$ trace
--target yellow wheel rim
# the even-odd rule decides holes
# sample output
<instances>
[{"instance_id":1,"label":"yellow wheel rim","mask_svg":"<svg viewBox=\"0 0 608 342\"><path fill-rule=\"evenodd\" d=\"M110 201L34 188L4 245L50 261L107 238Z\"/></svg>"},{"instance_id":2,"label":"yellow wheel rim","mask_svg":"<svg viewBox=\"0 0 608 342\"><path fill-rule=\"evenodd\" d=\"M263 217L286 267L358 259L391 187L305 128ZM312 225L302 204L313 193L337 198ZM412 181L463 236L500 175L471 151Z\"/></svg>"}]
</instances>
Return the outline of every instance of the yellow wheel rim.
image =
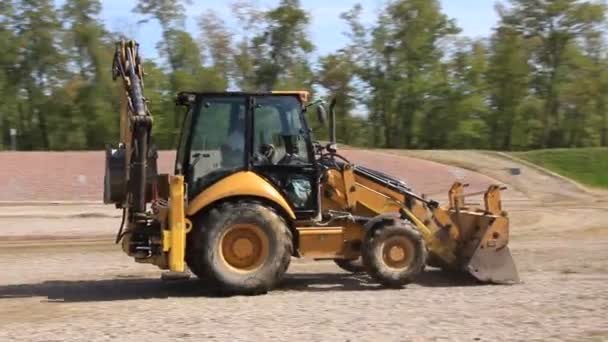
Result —
<instances>
[{"instance_id":1,"label":"yellow wheel rim","mask_svg":"<svg viewBox=\"0 0 608 342\"><path fill-rule=\"evenodd\" d=\"M414 258L415 252L415 245L408 239L401 236L397 236L387 239L384 243L382 249L382 254L384 262L388 267L396 269L401 269L409 267Z\"/></svg>"},{"instance_id":2,"label":"yellow wheel rim","mask_svg":"<svg viewBox=\"0 0 608 342\"><path fill-rule=\"evenodd\" d=\"M232 226L225 231L220 240L220 255L222 260L228 267L241 272L248 272L256 270L263 265L269 254L269 239L262 229L256 225L252 224L239 224Z\"/></svg>"}]
</instances>

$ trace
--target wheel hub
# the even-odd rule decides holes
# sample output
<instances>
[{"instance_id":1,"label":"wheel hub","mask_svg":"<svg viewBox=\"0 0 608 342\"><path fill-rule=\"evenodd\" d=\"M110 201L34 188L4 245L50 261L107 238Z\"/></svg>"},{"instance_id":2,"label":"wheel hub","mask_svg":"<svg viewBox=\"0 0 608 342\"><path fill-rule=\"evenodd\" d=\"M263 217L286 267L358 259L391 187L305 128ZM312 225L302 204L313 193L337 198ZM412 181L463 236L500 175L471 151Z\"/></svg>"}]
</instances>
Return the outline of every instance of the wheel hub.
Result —
<instances>
[{"instance_id":1,"label":"wheel hub","mask_svg":"<svg viewBox=\"0 0 608 342\"><path fill-rule=\"evenodd\" d=\"M400 269L409 267L409 266L413 259L414 255L414 247L411 241L404 237L396 236L398 237L393 237L386 240L382 249L383 259L386 265L391 268Z\"/></svg>"},{"instance_id":2,"label":"wheel hub","mask_svg":"<svg viewBox=\"0 0 608 342\"><path fill-rule=\"evenodd\" d=\"M403 260L405 257L406 256L405 251L401 246L393 246L390 250L390 259L393 260Z\"/></svg>"},{"instance_id":3,"label":"wheel hub","mask_svg":"<svg viewBox=\"0 0 608 342\"><path fill-rule=\"evenodd\" d=\"M229 267L238 271L251 271L261 267L269 254L269 243L268 238L258 226L250 224L232 225L223 235L220 241L220 255L224 263Z\"/></svg>"},{"instance_id":4,"label":"wheel hub","mask_svg":"<svg viewBox=\"0 0 608 342\"><path fill-rule=\"evenodd\" d=\"M241 259L245 259L253 257L255 245L248 239L242 238L238 238L235 242L232 247L233 248L233 252L237 258Z\"/></svg>"}]
</instances>

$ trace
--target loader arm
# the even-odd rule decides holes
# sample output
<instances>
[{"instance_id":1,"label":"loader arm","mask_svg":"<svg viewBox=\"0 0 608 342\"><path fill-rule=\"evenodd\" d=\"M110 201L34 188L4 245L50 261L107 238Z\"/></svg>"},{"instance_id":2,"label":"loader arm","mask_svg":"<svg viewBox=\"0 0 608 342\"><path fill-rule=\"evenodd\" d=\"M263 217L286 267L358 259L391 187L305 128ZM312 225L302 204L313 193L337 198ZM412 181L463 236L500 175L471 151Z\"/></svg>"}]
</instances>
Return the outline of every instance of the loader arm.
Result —
<instances>
[{"instance_id":1,"label":"loader arm","mask_svg":"<svg viewBox=\"0 0 608 342\"><path fill-rule=\"evenodd\" d=\"M429 253L430 265L445 269L469 272L479 280L501 283L520 280L508 249L509 223L506 214L501 210L500 187L492 185L484 194L485 208L468 208L464 206L464 185L455 182L449 192L450 204L444 207L431 200L427 200L411 191L403 182L371 169L355 166L350 163L339 163L332 161L328 170L326 181L323 185L324 203L324 210L346 210L354 216L372 217L385 214L392 214L412 223L423 237Z\"/></svg>"}]
</instances>

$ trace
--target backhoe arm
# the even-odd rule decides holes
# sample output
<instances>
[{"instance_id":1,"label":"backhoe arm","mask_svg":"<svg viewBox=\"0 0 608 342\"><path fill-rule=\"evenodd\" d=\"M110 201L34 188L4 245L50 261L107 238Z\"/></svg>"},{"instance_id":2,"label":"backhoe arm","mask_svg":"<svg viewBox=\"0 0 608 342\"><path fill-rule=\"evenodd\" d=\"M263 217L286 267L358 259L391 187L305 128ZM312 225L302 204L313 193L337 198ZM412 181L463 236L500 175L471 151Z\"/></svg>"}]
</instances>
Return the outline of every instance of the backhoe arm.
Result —
<instances>
[{"instance_id":1,"label":"backhoe arm","mask_svg":"<svg viewBox=\"0 0 608 342\"><path fill-rule=\"evenodd\" d=\"M117 42L112 69L113 79L121 78L123 87L121 94L121 101L120 126L121 140L125 146L125 162L127 182L126 197L126 206L135 217L144 215L146 210L147 159L149 151L150 135L152 124L152 117L147 107L146 100L143 94L143 80L144 74L140 56L138 50L138 44L133 41L123 41Z\"/></svg>"}]
</instances>

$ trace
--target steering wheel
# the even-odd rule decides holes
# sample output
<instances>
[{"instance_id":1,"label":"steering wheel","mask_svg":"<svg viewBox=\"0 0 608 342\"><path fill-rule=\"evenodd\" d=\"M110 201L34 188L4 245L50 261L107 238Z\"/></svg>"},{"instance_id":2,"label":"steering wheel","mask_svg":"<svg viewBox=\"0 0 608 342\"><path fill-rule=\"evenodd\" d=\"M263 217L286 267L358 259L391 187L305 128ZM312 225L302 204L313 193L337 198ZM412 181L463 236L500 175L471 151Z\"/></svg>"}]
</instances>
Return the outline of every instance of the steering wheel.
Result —
<instances>
[{"instance_id":1,"label":"steering wheel","mask_svg":"<svg viewBox=\"0 0 608 342\"><path fill-rule=\"evenodd\" d=\"M277 165L297 165L304 164L307 162L301 158L298 154L292 154L286 153L277 163Z\"/></svg>"},{"instance_id":2,"label":"steering wheel","mask_svg":"<svg viewBox=\"0 0 608 342\"><path fill-rule=\"evenodd\" d=\"M263 155L271 161L274 157L276 152L276 149L273 144L262 144L259 149L261 154Z\"/></svg>"}]
</instances>

